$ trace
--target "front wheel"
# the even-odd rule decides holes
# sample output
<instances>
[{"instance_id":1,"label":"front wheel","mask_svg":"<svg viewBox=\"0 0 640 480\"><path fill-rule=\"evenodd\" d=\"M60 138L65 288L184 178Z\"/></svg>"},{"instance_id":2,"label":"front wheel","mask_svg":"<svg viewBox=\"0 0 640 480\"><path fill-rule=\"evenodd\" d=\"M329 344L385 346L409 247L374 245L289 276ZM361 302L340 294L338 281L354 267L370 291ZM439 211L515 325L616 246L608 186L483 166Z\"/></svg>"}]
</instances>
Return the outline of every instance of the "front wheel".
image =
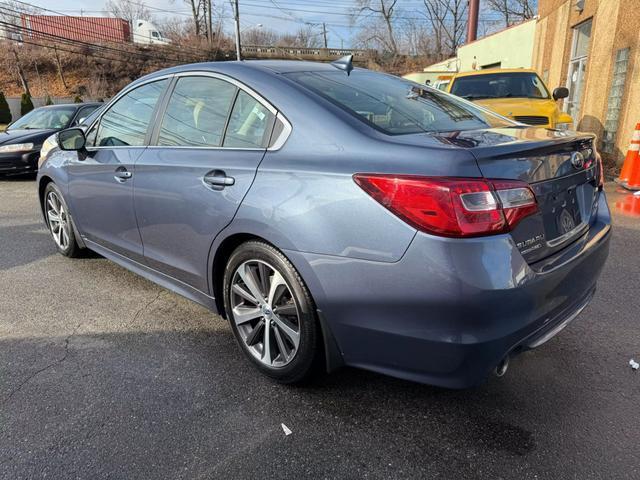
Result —
<instances>
[{"instance_id":1,"label":"front wheel","mask_svg":"<svg viewBox=\"0 0 640 480\"><path fill-rule=\"evenodd\" d=\"M68 257L75 257L79 256L81 249L76 240L72 220L68 208L60 191L54 183L49 183L45 190L43 203L46 221L53 239L59 252Z\"/></svg>"},{"instance_id":2,"label":"front wheel","mask_svg":"<svg viewBox=\"0 0 640 480\"><path fill-rule=\"evenodd\" d=\"M318 324L312 298L303 281L293 266L283 254L273 247L263 242L249 241L239 246L230 257L224 275L225 308L235 336L243 351L259 370L282 383L297 383L307 378L312 372L318 349Z\"/></svg>"}]
</instances>

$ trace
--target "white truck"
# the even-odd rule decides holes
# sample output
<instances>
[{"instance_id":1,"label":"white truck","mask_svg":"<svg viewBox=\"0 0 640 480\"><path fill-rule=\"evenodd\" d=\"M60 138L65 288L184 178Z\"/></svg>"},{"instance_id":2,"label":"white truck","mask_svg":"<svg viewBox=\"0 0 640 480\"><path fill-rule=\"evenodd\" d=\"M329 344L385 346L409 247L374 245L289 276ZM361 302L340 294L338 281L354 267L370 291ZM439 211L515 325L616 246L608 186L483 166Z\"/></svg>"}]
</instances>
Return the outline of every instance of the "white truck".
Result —
<instances>
[{"instance_id":1,"label":"white truck","mask_svg":"<svg viewBox=\"0 0 640 480\"><path fill-rule=\"evenodd\" d=\"M134 43L149 45L155 44L156 45L167 45L171 43L170 39L166 38L162 34L154 24L148 21L142 20L134 20L132 23L132 39Z\"/></svg>"}]
</instances>

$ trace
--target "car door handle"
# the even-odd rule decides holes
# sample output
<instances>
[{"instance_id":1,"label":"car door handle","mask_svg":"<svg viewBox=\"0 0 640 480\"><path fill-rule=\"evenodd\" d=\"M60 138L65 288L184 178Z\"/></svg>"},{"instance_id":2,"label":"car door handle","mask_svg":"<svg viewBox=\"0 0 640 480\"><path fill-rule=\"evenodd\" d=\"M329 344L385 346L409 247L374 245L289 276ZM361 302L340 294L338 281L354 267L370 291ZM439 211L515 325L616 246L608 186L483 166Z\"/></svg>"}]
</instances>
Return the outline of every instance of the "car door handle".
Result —
<instances>
[{"instance_id":1,"label":"car door handle","mask_svg":"<svg viewBox=\"0 0 640 480\"><path fill-rule=\"evenodd\" d=\"M203 181L206 185L216 190L220 190L228 186L234 185L235 179L226 175L224 171L220 170L214 170L204 175Z\"/></svg>"},{"instance_id":2,"label":"car door handle","mask_svg":"<svg viewBox=\"0 0 640 480\"><path fill-rule=\"evenodd\" d=\"M132 173L128 171L125 167L118 167L115 172L114 179L119 182L122 183L128 179L132 177Z\"/></svg>"}]
</instances>

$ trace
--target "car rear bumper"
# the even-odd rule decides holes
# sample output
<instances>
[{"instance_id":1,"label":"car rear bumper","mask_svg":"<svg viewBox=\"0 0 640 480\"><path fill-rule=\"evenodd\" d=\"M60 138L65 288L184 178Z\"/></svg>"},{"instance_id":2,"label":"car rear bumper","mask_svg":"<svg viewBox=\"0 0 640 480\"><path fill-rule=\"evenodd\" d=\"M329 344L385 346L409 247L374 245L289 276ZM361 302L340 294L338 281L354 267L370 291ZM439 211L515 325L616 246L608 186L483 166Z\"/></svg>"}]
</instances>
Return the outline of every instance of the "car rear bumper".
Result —
<instances>
[{"instance_id":1,"label":"car rear bumper","mask_svg":"<svg viewBox=\"0 0 640 480\"><path fill-rule=\"evenodd\" d=\"M464 388L481 383L504 357L534 347L553 336L585 307L593 296L598 278L607 257L610 238L610 215L603 192L589 232L582 238L552 257L532 265L527 264L509 235L455 240L418 233L400 261L392 264L288 251L287 254L305 279L333 335L347 365L360 367L411 380L454 388Z\"/></svg>"}]
</instances>

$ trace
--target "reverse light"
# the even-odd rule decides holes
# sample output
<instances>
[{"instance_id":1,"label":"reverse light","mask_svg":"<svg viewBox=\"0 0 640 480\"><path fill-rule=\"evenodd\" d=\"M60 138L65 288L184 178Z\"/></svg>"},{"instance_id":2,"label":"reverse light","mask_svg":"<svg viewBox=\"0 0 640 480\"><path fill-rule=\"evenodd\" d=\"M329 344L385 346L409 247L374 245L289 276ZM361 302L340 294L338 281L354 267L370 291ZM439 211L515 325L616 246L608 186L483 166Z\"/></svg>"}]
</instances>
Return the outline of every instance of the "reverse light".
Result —
<instances>
[{"instance_id":1,"label":"reverse light","mask_svg":"<svg viewBox=\"0 0 640 480\"><path fill-rule=\"evenodd\" d=\"M6 145L0 146L0 153L10 153L23 152L30 151L34 149L34 143L22 143L20 144L16 144Z\"/></svg>"},{"instance_id":2,"label":"reverse light","mask_svg":"<svg viewBox=\"0 0 640 480\"><path fill-rule=\"evenodd\" d=\"M406 175L367 174L356 174L353 179L362 189L397 216L421 231L437 235L451 237L469 237L505 233L512 229L524 218L537 212L538 208L535 196L526 183L517 181L489 180L482 179L429 177Z\"/></svg>"}]
</instances>

